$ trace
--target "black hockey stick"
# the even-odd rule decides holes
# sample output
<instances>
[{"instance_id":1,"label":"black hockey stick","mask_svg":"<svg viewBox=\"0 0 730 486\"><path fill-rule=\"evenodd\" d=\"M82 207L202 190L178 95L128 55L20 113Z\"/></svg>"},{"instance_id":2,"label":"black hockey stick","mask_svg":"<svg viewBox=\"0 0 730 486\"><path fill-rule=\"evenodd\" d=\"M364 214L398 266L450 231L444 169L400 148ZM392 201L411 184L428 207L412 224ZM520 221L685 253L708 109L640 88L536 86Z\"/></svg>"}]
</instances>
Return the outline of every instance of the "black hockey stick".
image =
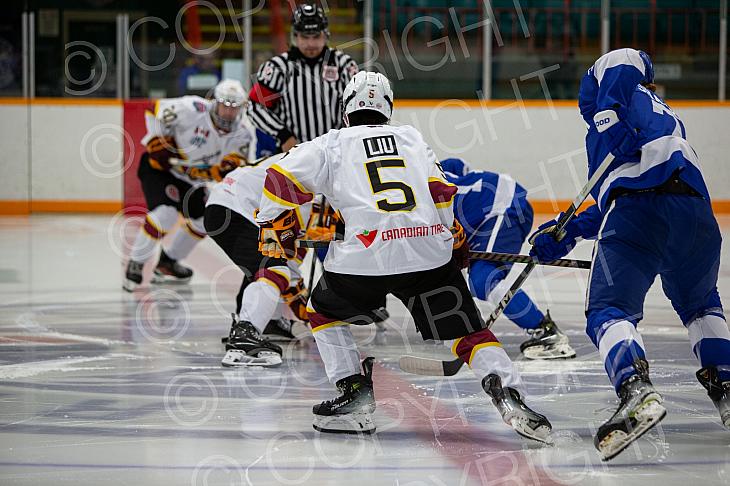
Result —
<instances>
[{"instance_id":1,"label":"black hockey stick","mask_svg":"<svg viewBox=\"0 0 730 486\"><path fill-rule=\"evenodd\" d=\"M316 251L317 247L311 246L313 247L303 247L306 248L313 248L311 265L310 266L309 284L307 288L310 293L312 292L313 288L315 269L316 271L316 264L318 257ZM323 223L324 214L326 201L326 197L322 194L322 199L318 221L318 225L321 227ZM325 249L326 247L320 247Z\"/></svg>"},{"instance_id":2,"label":"black hockey stick","mask_svg":"<svg viewBox=\"0 0 730 486\"><path fill-rule=\"evenodd\" d=\"M399 361L399 365L402 370L410 373L435 376L451 376L457 373L464 363L462 359L458 358L449 361L411 356L402 356ZM557 222L550 230L558 241L564 237L564 228L572 219L581 205L587 198L593 188L602 177L614 160L614 155L609 153L604 159L566 211L562 215ZM539 263L536 258L532 258L510 287L486 321L485 328L490 328L501 314L530 274Z\"/></svg>"},{"instance_id":3,"label":"black hockey stick","mask_svg":"<svg viewBox=\"0 0 730 486\"><path fill-rule=\"evenodd\" d=\"M469 255L471 259L505 263L532 263L533 257L527 255L493 252L470 251ZM572 268L583 269L591 269L591 262L587 260L559 259L551 262L537 262L538 265ZM319 249L328 247L332 240L297 240L297 246L300 248L312 248Z\"/></svg>"},{"instance_id":4,"label":"black hockey stick","mask_svg":"<svg viewBox=\"0 0 730 486\"><path fill-rule=\"evenodd\" d=\"M530 263L534 261L533 257L526 255L505 253L493 252L488 252L470 251L469 255L470 259L483 260L495 262L518 263ZM558 259L550 262L537 262L538 265L562 267L582 269L591 269L591 261L586 260L564 259Z\"/></svg>"}]
</instances>

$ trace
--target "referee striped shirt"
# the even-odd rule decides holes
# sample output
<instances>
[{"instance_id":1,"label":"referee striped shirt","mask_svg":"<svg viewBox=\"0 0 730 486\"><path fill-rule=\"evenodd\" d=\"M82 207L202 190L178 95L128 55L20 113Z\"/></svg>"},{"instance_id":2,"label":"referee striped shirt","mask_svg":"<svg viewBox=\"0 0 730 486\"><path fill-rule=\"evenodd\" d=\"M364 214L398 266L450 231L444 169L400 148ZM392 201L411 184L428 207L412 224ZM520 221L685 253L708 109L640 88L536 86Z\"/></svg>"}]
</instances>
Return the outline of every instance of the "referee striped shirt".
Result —
<instances>
[{"instance_id":1,"label":"referee striped shirt","mask_svg":"<svg viewBox=\"0 0 730 486\"><path fill-rule=\"evenodd\" d=\"M261 66L257 74L257 82L251 90L248 114L255 126L275 137L281 145L292 135L300 142L309 141L329 131L342 126L342 118L340 102L345 86L358 71L357 65L351 57L341 51L327 47L319 57L314 59L306 59L297 48L292 47L289 51L273 57Z\"/></svg>"}]
</instances>

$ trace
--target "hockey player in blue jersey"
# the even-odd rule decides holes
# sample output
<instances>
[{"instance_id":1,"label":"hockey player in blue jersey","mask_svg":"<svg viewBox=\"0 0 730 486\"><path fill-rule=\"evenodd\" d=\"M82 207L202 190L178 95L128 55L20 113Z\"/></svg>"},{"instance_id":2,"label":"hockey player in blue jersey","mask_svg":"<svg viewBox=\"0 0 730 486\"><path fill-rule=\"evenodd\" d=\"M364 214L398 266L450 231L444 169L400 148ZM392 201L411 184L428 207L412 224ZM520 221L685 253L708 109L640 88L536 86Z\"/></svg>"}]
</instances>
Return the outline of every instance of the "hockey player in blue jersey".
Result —
<instances>
[{"instance_id":1,"label":"hockey player in blue jersey","mask_svg":"<svg viewBox=\"0 0 730 486\"><path fill-rule=\"evenodd\" d=\"M507 175L484 171L472 171L462 159L451 158L440 161L447 180L459 188L454 200L455 216L464 228L471 251L518 253L531 230L533 221L533 210L527 199L527 191ZM504 311L505 316L527 332L530 338L519 346L523 354L528 359L574 358L576 354L566 335L562 333L548 313L541 312L525 292L520 289ZM471 260L469 267L469 285L472 295L496 305L508 289L510 284L505 280L512 264L491 262L483 260Z\"/></svg>"},{"instance_id":2,"label":"hockey player in blue jersey","mask_svg":"<svg viewBox=\"0 0 730 486\"><path fill-rule=\"evenodd\" d=\"M701 366L697 376L719 412L723 426L730 428L730 336L716 285L719 270L721 237L700 168L697 155L688 142L684 125L664 101L654 93L652 64L646 53L632 49L620 49L605 54L588 70L581 82L579 101L581 114L589 126L586 141L590 177L610 151L616 158L591 193L597 203L568 224L564 238L559 241L553 236L555 222L543 224L534 235L532 254L545 261L561 257L571 250L578 238L596 238L586 306L587 334L598 349L609 377L620 399L618 411L597 430L595 444L604 460L611 459L662 419L666 413L661 395L651 386L643 341L636 328L643 315L643 299L658 274L661 278L662 288L688 331L691 347Z\"/></svg>"}]
</instances>

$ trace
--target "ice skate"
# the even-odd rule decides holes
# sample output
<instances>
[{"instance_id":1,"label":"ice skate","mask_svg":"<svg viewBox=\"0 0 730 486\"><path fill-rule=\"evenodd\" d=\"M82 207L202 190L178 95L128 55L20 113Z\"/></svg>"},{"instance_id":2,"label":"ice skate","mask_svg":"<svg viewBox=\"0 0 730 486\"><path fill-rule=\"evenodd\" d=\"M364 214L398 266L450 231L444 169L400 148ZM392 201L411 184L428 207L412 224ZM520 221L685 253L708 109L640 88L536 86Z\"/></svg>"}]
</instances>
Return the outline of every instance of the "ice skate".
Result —
<instances>
[{"instance_id":1,"label":"ice skate","mask_svg":"<svg viewBox=\"0 0 730 486\"><path fill-rule=\"evenodd\" d=\"M336 387L340 391L341 395L335 398L313 406L314 421L313 426L315 430L322 432L355 434L359 433L366 434L374 433L376 429L371 416L376 407L373 390L372 373L374 358L368 357L362 362L363 374L353 375L340 380L336 383Z\"/></svg>"},{"instance_id":2,"label":"ice skate","mask_svg":"<svg viewBox=\"0 0 730 486\"><path fill-rule=\"evenodd\" d=\"M374 322L378 331L386 331L385 320L389 319L390 315L388 311L385 307L380 307L373 311Z\"/></svg>"},{"instance_id":3,"label":"ice skate","mask_svg":"<svg viewBox=\"0 0 730 486\"><path fill-rule=\"evenodd\" d=\"M637 373L624 381L621 386L619 392L620 404L613 416L598 429L594 442L601 455L602 460L607 461L616 456L637 439L661 421L666 416L666 410L662 404L663 398L654 388L648 377L648 363L642 359L638 359L633 365Z\"/></svg>"},{"instance_id":4,"label":"ice skate","mask_svg":"<svg viewBox=\"0 0 730 486\"><path fill-rule=\"evenodd\" d=\"M524 437L548 444L554 443L551 436L552 425L546 417L530 409L522 400L518 391L510 387L502 388L501 379L497 374L491 374L482 379L482 388L492 399L493 403L501 415L504 422L509 425L520 435Z\"/></svg>"},{"instance_id":5,"label":"ice skate","mask_svg":"<svg viewBox=\"0 0 730 486\"><path fill-rule=\"evenodd\" d=\"M249 321L238 321L234 313L232 327L226 345L226 353L221 362L222 366L227 367L258 366L264 366L268 367L277 366L282 363L282 349L277 345L262 337L256 328Z\"/></svg>"},{"instance_id":6,"label":"ice skate","mask_svg":"<svg viewBox=\"0 0 730 486\"><path fill-rule=\"evenodd\" d=\"M268 322L263 332L263 337L272 342L284 342L297 341L309 333L307 325L299 321L283 318L273 319Z\"/></svg>"},{"instance_id":7,"label":"ice skate","mask_svg":"<svg viewBox=\"0 0 730 486\"><path fill-rule=\"evenodd\" d=\"M696 375L698 380L707 391L710 398L720 414L720 418L722 423L725 428L730 429L730 381L720 382L718 370L714 367L706 367L697 371Z\"/></svg>"},{"instance_id":8,"label":"ice skate","mask_svg":"<svg viewBox=\"0 0 730 486\"><path fill-rule=\"evenodd\" d=\"M192 269L189 268L172 259L162 250L159 261L153 273L152 283L156 284L167 283L188 283L192 277L193 273Z\"/></svg>"},{"instance_id":9,"label":"ice skate","mask_svg":"<svg viewBox=\"0 0 730 486\"><path fill-rule=\"evenodd\" d=\"M126 269L125 276L123 283L123 289L129 292L131 292L142 283L143 277L143 269L144 263L131 260L129 260L128 264Z\"/></svg>"},{"instance_id":10,"label":"ice skate","mask_svg":"<svg viewBox=\"0 0 730 486\"><path fill-rule=\"evenodd\" d=\"M548 310L543 320L538 327L527 331L531 337L520 345L521 352L528 359L566 359L575 358L576 354L575 350L571 347L567 336L563 334L552 319Z\"/></svg>"}]
</instances>

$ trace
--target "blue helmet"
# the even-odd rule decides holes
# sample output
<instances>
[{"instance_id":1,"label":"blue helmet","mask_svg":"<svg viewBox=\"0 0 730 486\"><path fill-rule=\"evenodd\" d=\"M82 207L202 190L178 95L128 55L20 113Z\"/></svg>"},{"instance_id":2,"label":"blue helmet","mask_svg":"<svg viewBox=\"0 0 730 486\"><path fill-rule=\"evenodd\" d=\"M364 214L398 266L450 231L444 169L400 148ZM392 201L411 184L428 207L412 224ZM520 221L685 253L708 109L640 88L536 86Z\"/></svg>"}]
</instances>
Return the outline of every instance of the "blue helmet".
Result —
<instances>
[{"instance_id":1,"label":"blue helmet","mask_svg":"<svg viewBox=\"0 0 730 486\"><path fill-rule=\"evenodd\" d=\"M440 162L442 169L447 173L453 177L461 177L467 174L471 170L467 163L463 160L459 158L447 158Z\"/></svg>"},{"instance_id":2,"label":"blue helmet","mask_svg":"<svg viewBox=\"0 0 730 486\"><path fill-rule=\"evenodd\" d=\"M641 81L644 83L654 83L654 70L652 62L650 57L645 51L639 50L639 54L644 64L645 68L645 73L644 80Z\"/></svg>"}]
</instances>

